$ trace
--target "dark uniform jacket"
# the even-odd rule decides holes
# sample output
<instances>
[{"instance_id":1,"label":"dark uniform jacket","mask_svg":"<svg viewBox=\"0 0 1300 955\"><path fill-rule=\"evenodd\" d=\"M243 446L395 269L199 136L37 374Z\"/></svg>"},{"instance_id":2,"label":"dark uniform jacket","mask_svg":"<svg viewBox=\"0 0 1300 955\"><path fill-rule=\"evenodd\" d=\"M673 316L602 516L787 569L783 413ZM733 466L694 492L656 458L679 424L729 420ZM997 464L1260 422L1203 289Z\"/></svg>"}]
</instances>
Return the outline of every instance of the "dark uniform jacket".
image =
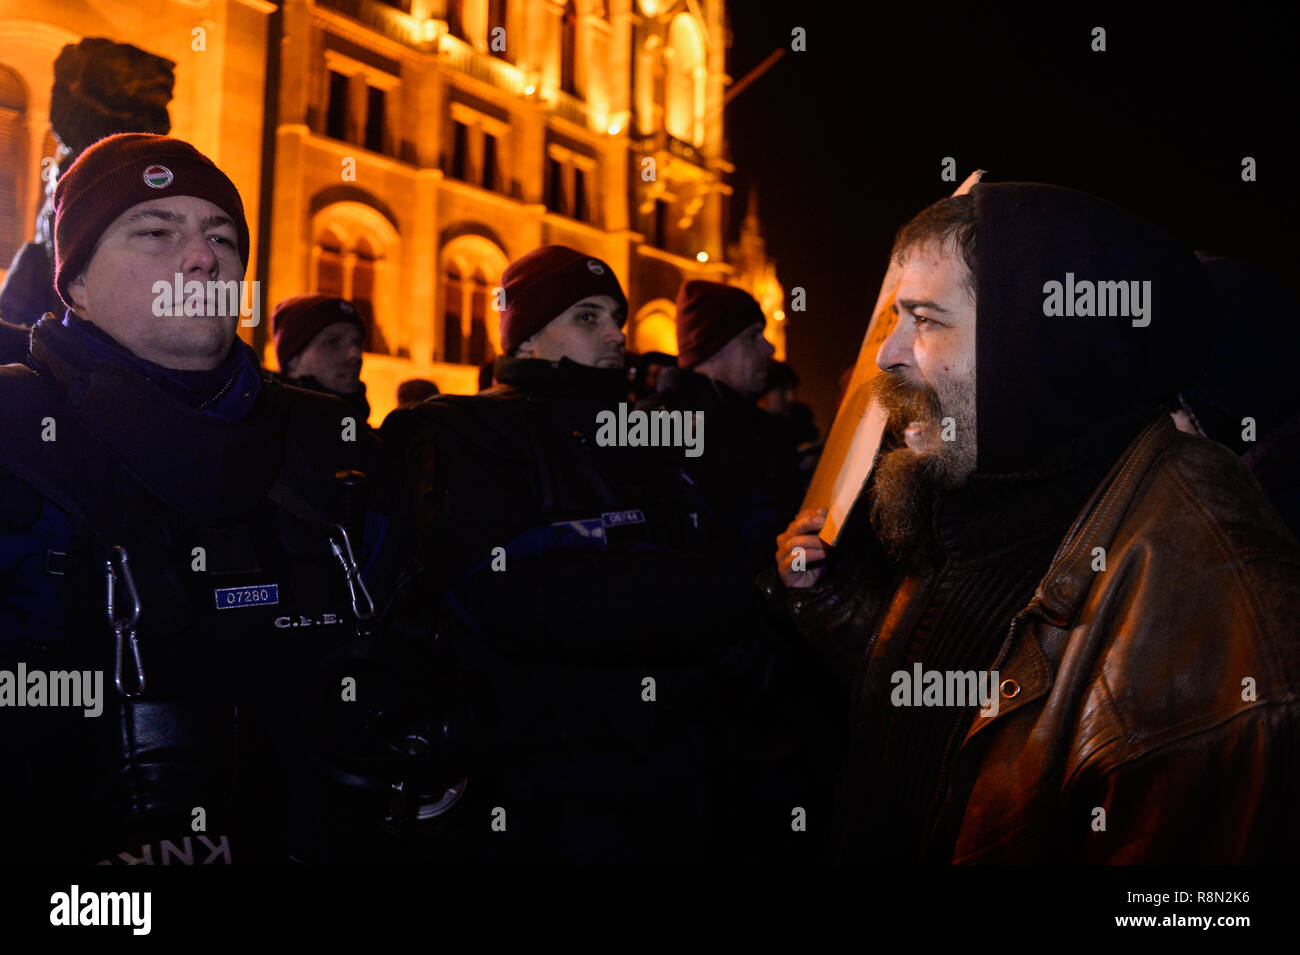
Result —
<instances>
[{"instance_id":1,"label":"dark uniform jacket","mask_svg":"<svg viewBox=\"0 0 1300 955\"><path fill-rule=\"evenodd\" d=\"M5 855L49 861L213 862L328 856L314 822L308 764L316 750L308 717L316 673L328 653L355 635L349 591L326 534L333 473L361 465L357 444L339 440L343 410L334 400L264 380L251 349L237 341L226 361L213 373L173 373L138 358L72 315L62 323L49 316L34 328L29 364L0 368L0 401L5 408L0 466L0 669L100 675L100 714L86 717L83 708L23 707L2 697L5 817L14 827ZM118 634L110 623L109 585L115 619L131 627ZM338 700L337 683L324 700Z\"/></svg>"},{"instance_id":2,"label":"dark uniform jacket","mask_svg":"<svg viewBox=\"0 0 1300 955\"><path fill-rule=\"evenodd\" d=\"M357 427L369 430L367 423L370 415L370 407L366 394L366 386L363 382L359 391L347 394L336 392L326 387L317 378L310 376L300 376L293 379L279 372L270 374L270 376L286 384L302 389L336 397L347 406L356 420Z\"/></svg>"},{"instance_id":3,"label":"dark uniform jacket","mask_svg":"<svg viewBox=\"0 0 1300 955\"><path fill-rule=\"evenodd\" d=\"M776 536L783 531L798 509L804 484L794 449L783 421L759 408L756 403L708 376L673 368L663 374L661 391L637 404L640 409L664 409L703 413L703 454L685 461L684 469L700 497L705 538L716 551L740 551L756 572L770 561Z\"/></svg>"},{"instance_id":4,"label":"dark uniform jacket","mask_svg":"<svg viewBox=\"0 0 1300 955\"><path fill-rule=\"evenodd\" d=\"M708 855L729 825L719 809L725 757L744 748L727 734L741 734L752 699L742 689L756 654L755 616L761 608L746 567L712 560L694 549L689 483L680 476L681 449L603 447L597 443L597 413L616 409L627 393L623 372L531 359L502 358L496 366L499 387L472 397L440 396L390 415L380 433L386 450L402 455L406 509L420 529L422 555L430 567L468 680L475 685L482 765L469 786L483 802L482 817L503 808L505 831L484 834L486 857L582 861L671 859ZM772 828L788 829L788 806Z\"/></svg>"}]
</instances>

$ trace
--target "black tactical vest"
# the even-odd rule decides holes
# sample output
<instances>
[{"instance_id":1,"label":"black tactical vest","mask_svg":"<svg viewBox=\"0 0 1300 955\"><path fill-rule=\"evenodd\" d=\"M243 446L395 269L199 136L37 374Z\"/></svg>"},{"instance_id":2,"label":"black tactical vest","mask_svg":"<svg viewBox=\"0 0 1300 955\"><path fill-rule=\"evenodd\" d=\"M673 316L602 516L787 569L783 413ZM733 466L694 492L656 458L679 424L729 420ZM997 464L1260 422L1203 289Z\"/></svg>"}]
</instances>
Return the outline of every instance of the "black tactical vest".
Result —
<instances>
[{"instance_id":1,"label":"black tactical vest","mask_svg":"<svg viewBox=\"0 0 1300 955\"><path fill-rule=\"evenodd\" d=\"M339 440L336 404L268 381L249 418L257 427L225 458L195 445L195 435L167 431L168 415L160 413L153 454L175 457L174 481L185 482L186 467L221 466L222 475L203 475L219 489L212 506L186 507L184 490L158 495L159 479L101 437L93 419L104 409L70 408L64 394L45 378L22 366L7 366L0 377L10 408L3 425L3 466L43 500L43 521L67 525L66 547L55 536L41 559L57 595L56 607L40 633L15 649L28 671L102 673L101 714L89 718L83 709L49 706L10 710L22 741L13 746L6 797L20 835L14 856L36 860L168 864L327 858L337 812L320 781L321 727L347 699L347 665L336 658L358 635L351 593L329 536L331 475L359 464L356 446ZM40 424L54 421L56 440L43 440Z\"/></svg>"}]
</instances>

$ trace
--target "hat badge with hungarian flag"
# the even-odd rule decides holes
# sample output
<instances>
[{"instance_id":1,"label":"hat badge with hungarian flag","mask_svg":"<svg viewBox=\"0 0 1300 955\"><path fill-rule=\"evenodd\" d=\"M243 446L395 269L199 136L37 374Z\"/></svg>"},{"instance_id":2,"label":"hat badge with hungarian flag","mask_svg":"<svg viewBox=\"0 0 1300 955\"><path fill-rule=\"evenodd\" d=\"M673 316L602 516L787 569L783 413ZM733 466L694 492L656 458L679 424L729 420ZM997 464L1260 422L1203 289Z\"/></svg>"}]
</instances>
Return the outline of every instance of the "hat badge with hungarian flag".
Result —
<instances>
[{"instance_id":1,"label":"hat badge with hungarian flag","mask_svg":"<svg viewBox=\"0 0 1300 955\"><path fill-rule=\"evenodd\" d=\"M144 170L143 177L145 184L152 188L159 189L165 188L173 182L174 176L170 169L163 165L155 164L149 166Z\"/></svg>"}]
</instances>

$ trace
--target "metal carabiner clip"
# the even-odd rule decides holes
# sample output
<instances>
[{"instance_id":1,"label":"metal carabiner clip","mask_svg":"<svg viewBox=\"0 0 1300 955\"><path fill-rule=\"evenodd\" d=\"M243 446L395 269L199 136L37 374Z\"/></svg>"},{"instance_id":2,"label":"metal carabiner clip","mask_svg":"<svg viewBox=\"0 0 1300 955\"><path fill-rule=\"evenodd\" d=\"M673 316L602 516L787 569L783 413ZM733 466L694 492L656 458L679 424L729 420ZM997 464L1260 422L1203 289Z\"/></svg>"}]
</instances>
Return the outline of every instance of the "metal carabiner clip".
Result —
<instances>
[{"instance_id":1,"label":"metal carabiner clip","mask_svg":"<svg viewBox=\"0 0 1300 955\"><path fill-rule=\"evenodd\" d=\"M350 594L353 613L358 621L368 621L374 617L375 609L372 599L361 576L353 553L349 536L345 527L340 524L330 526L329 540L332 551L342 566Z\"/></svg>"},{"instance_id":2,"label":"metal carabiner clip","mask_svg":"<svg viewBox=\"0 0 1300 955\"><path fill-rule=\"evenodd\" d=\"M107 589L107 615L115 637L115 665L114 684L120 694L128 698L137 698L143 695L145 687L145 675L142 663L138 636L135 631L141 612L141 602L129 566L129 556L125 548L119 545L113 547L111 557L106 563ZM124 678L124 651L128 645L130 650L134 666L134 677L132 689L126 689ZM117 589L119 582L124 586L129 603L129 611L119 616L117 604Z\"/></svg>"}]
</instances>

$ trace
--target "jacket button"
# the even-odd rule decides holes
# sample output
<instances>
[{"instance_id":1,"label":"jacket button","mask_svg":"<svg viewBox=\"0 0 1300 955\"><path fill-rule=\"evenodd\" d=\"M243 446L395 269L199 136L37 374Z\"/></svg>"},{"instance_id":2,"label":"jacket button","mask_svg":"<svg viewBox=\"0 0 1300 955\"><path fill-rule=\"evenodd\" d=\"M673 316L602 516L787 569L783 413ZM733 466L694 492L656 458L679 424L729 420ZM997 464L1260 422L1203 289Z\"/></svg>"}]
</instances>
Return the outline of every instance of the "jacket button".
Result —
<instances>
[{"instance_id":1,"label":"jacket button","mask_svg":"<svg viewBox=\"0 0 1300 955\"><path fill-rule=\"evenodd\" d=\"M1005 679L1000 685L1001 695L1007 699L1011 699L1017 696L1021 689L1020 685L1013 679Z\"/></svg>"}]
</instances>

